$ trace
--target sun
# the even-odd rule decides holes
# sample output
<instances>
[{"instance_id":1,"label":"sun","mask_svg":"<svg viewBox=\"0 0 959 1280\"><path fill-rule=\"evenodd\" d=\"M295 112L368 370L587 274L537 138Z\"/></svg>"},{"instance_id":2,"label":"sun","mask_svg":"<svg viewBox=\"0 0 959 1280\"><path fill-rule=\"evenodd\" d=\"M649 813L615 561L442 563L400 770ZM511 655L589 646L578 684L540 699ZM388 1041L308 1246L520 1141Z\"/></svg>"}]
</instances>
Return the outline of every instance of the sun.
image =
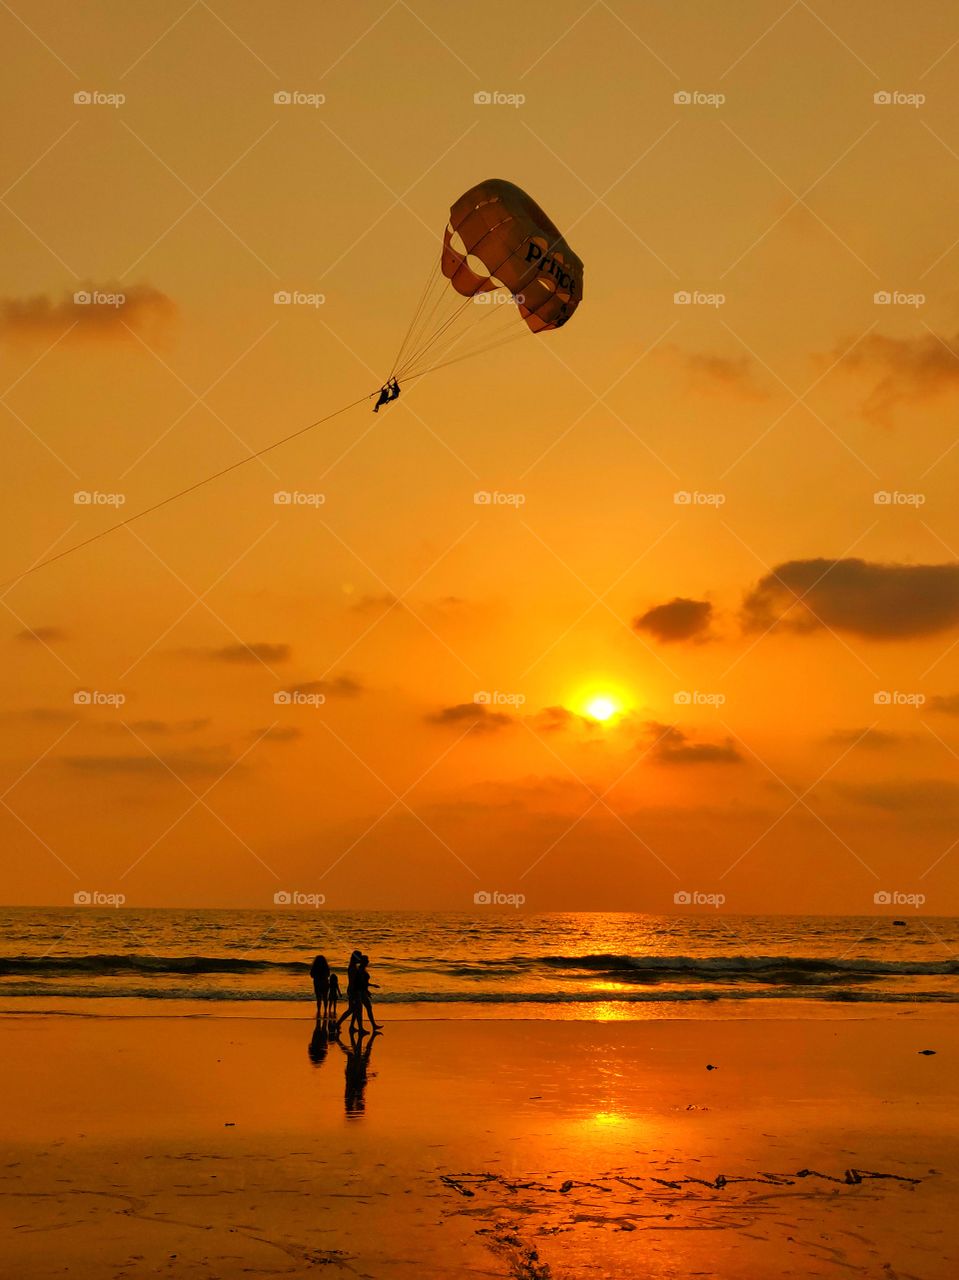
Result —
<instances>
[{"instance_id":1,"label":"sun","mask_svg":"<svg viewBox=\"0 0 959 1280\"><path fill-rule=\"evenodd\" d=\"M614 698L607 694L596 694L589 699L585 706L585 713L590 718L602 722L607 721L617 714L619 707Z\"/></svg>"}]
</instances>

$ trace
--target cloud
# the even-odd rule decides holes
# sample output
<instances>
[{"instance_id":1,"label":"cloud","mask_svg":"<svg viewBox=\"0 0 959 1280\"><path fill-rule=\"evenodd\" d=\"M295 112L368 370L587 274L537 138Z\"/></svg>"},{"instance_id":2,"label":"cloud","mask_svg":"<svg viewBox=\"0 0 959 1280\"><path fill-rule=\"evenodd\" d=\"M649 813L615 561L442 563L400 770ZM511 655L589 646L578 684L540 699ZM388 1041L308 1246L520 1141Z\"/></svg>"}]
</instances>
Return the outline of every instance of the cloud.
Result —
<instances>
[{"instance_id":1,"label":"cloud","mask_svg":"<svg viewBox=\"0 0 959 1280\"><path fill-rule=\"evenodd\" d=\"M426 717L427 722L432 724L471 727L478 733L488 733L497 731L510 726L514 723L512 717L505 713L492 711L484 704L470 702L447 707Z\"/></svg>"},{"instance_id":2,"label":"cloud","mask_svg":"<svg viewBox=\"0 0 959 1280\"><path fill-rule=\"evenodd\" d=\"M364 692L364 687L360 681L351 675L342 675L329 680L324 679L299 683L291 687L291 692L305 694L321 694L326 697L355 697Z\"/></svg>"},{"instance_id":3,"label":"cloud","mask_svg":"<svg viewBox=\"0 0 959 1280\"><path fill-rule=\"evenodd\" d=\"M764 630L779 623L800 634L827 627L868 638L891 639L932 635L959 624L959 564L923 565L872 563L858 559L830 560L820 558L783 562L767 575L745 596L741 617L746 630Z\"/></svg>"},{"instance_id":4,"label":"cloud","mask_svg":"<svg viewBox=\"0 0 959 1280\"><path fill-rule=\"evenodd\" d=\"M105 733L127 733L129 729L138 734L162 736L196 732L209 726L211 721L206 718L176 721L166 721L154 719L146 719L130 722L126 725L107 720L99 726Z\"/></svg>"},{"instance_id":5,"label":"cloud","mask_svg":"<svg viewBox=\"0 0 959 1280\"><path fill-rule=\"evenodd\" d=\"M3 718L13 720L27 720L39 723L63 723L76 720L76 709L69 711L60 707L50 707L38 706L21 710L9 710L2 713Z\"/></svg>"},{"instance_id":6,"label":"cloud","mask_svg":"<svg viewBox=\"0 0 959 1280\"><path fill-rule=\"evenodd\" d=\"M162 330L175 317L176 307L170 298L150 285L99 285L83 285L76 293L65 293L58 303L45 295L23 298L0 298L0 341L17 342L51 341L65 334L70 341L81 339L100 341L132 340L133 334L147 334ZM86 303L74 300L83 297L94 299Z\"/></svg>"},{"instance_id":7,"label":"cloud","mask_svg":"<svg viewBox=\"0 0 959 1280\"><path fill-rule=\"evenodd\" d=\"M192 649L183 651L189 656L199 657L229 664L249 664L256 663L265 664L286 662L291 657L292 649L287 643L254 642L250 643L240 643L215 649Z\"/></svg>"},{"instance_id":8,"label":"cloud","mask_svg":"<svg viewBox=\"0 0 959 1280\"><path fill-rule=\"evenodd\" d=\"M28 627L18 632L15 637L18 641L28 644L49 644L66 639L66 633L59 627L47 625L48 626Z\"/></svg>"},{"instance_id":9,"label":"cloud","mask_svg":"<svg viewBox=\"0 0 959 1280\"><path fill-rule=\"evenodd\" d=\"M959 716L959 693L947 695L934 695L929 700L929 708L934 711L953 716Z\"/></svg>"},{"instance_id":10,"label":"cloud","mask_svg":"<svg viewBox=\"0 0 959 1280\"><path fill-rule=\"evenodd\" d=\"M849 746L856 746L868 749L887 749L907 742L909 738L905 735L897 734L873 728L859 728L861 729L837 730L827 736L823 741L828 745Z\"/></svg>"},{"instance_id":11,"label":"cloud","mask_svg":"<svg viewBox=\"0 0 959 1280\"><path fill-rule=\"evenodd\" d=\"M719 764L742 763L743 758L729 737L721 744L692 742L685 732L676 727L650 722L646 727L646 731L654 741L649 757L658 763L683 765L694 764Z\"/></svg>"},{"instance_id":12,"label":"cloud","mask_svg":"<svg viewBox=\"0 0 959 1280\"><path fill-rule=\"evenodd\" d=\"M849 371L861 371L875 380L871 391L862 406L863 415L882 425L889 425L892 413L901 405L913 406L925 403L943 393L959 387L959 335L945 341L930 333L907 338L894 338L876 334L870 335L855 345L842 361L842 367ZM847 347L843 346L832 353L832 358L842 356Z\"/></svg>"},{"instance_id":13,"label":"cloud","mask_svg":"<svg viewBox=\"0 0 959 1280\"><path fill-rule=\"evenodd\" d=\"M255 730L249 735L253 741L275 742L288 742L293 741L303 736L302 729L290 726L274 726L264 730Z\"/></svg>"},{"instance_id":14,"label":"cloud","mask_svg":"<svg viewBox=\"0 0 959 1280\"><path fill-rule=\"evenodd\" d=\"M925 779L906 781L897 779L861 784L841 784L836 788L847 797L863 804L889 812L916 812L926 816L941 816L944 811L954 812L959 806L959 783L941 779Z\"/></svg>"},{"instance_id":15,"label":"cloud","mask_svg":"<svg viewBox=\"0 0 959 1280\"><path fill-rule=\"evenodd\" d=\"M385 593L376 595L363 595L349 606L350 611L359 614L373 614L383 612L398 604L398 597L390 593Z\"/></svg>"},{"instance_id":16,"label":"cloud","mask_svg":"<svg viewBox=\"0 0 959 1280\"><path fill-rule=\"evenodd\" d=\"M691 376L691 383L694 388L710 394L721 393L752 401L768 399L769 394L755 379L753 362L748 356L726 357L693 352L684 355L684 363Z\"/></svg>"},{"instance_id":17,"label":"cloud","mask_svg":"<svg viewBox=\"0 0 959 1280\"><path fill-rule=\"evenodd\" d=\"M706 639L712 617L712 606L709 602L677 597L670 602L655 606L633 620L633 628L638 631L647 631L661 642L668 643L689 640L701 641Z\"/></svg>"}]
</instances>

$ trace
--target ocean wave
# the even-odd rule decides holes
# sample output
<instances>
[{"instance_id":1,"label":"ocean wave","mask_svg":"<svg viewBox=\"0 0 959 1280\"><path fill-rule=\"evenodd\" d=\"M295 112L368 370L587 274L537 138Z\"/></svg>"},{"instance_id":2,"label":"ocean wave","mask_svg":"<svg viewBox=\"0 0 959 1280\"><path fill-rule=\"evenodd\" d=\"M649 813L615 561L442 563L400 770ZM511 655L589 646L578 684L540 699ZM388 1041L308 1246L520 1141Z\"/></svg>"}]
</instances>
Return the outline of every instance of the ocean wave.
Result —
<instances>
[{"instance_id":1,"label":"ocean wave","mask_svg":"<svg viewBox=\"0 0 959 1280\"><path fill-rule=\"evenodd\" d=\"M13 976L29 974L61 975L82 974L107 976L130 972L156 975L220 973L252 974L272 971L308 975L310 964L297 961L281 962L234 957L176 956L148 956L137 954L94 954L80 956L0 957L0 976Z\"/></svg>"},{"instance_id":2,"label":"ocean wave","mask_svg":"<svg viewBox=\"0 0 959 1280\"><path fill-rule=\"evenodd\" d=\"M767 983L803 983L842 980L866 981L898 976L944 976L959 975L959 960L947 959L937 961L860 959L789 956L717 956L707 957L590 954L578 956L543 956L540 963L550 968L568 971L582 970L593 980L598 974L623 981L695 980L701 982L736 980Z\"/></svg>"},{"instance_id":3,"label":"ocean wave","mask_svg":"<svg viewBox=\"0 0 959 1280\"><path fill-rule=\"evenodd\" d=\"M752 987L716 991L703 989L641 990L604 992L567 990L562 991L378 992L375 1005L458 1005L462 1006L491 1005L591 1005L779 1000L862 1003L959 1003L959 990L945 991L894 992L848 988L827 990L799 986L771 989ZM313 998L298 990L115 985L86 986L81 983L59 989L44 983L19 982L0 986L0 999L37 998L79 1000L122 999L211 1003L297 1003L313 1007Z\"/></svg>"}]
</instances>

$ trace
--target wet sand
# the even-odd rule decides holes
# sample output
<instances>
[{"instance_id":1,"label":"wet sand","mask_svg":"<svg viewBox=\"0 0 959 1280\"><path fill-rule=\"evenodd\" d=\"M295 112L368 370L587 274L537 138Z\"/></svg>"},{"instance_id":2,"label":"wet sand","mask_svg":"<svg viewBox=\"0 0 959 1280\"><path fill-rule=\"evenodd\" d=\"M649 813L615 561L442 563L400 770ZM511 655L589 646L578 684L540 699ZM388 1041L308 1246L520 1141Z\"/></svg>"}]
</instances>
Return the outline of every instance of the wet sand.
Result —
<instances>
[{"instance_id":1,"label":"wet sand","mask_svg":"<svg viewBox=\"0 0 959 1280\"><path fill-rule=\"evenodd\" d=\"M9 1274L26 1278L337 1276L395 1278L508 1277L536 1280L648 1277L874 1276L889 1280L954 1276L959 1248L954 1216L959 1178L959 1019L920 1012L867 1021L577 1023L395 1022L373 1043L367 1065L312 1037L311 1022L247 1019L4 1017L0 1091L5 1101L0 1162L0 1203Z\"/></svg>"}]
</instances>

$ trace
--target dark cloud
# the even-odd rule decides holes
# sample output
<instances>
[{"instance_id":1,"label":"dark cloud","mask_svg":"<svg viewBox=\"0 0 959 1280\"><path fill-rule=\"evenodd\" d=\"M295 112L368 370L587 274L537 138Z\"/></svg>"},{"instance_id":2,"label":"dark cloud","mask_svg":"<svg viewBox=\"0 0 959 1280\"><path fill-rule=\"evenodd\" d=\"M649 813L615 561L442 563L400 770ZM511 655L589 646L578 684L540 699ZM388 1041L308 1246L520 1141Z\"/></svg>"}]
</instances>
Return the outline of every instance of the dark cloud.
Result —
<instances>
[{"instance_id":1,"label":"dark cloud","mask_svg":"<svg viewBox=\"0 0 959 1280\"><path fill-rule=\"evenodd\" d=\"M678 353L690 375L693 387L711 394L722 393L749 400L766 400L769 394L756 380L753 362L748 356L727 357L694 352L690 353Z\"/></svg>"},{"instance_id":2,"label":"dark cloud","mask_svg":"<svg viewBox=\"0 0 959 1280\"><path fill-rule=\"evenodd\" d=\"M274 726L265 730L255 730L249 735L253 741L275 742L289 742L300 738L304 735L299 728L288 726Z\"/></svg>"},{"instance_id":3,"label":"dark cloud","mask_svg":"<svg viewBox=\"0 0 959 1280\"><path fill-rule=\"evenodd\" d=\"M937 711L944 714L955 716L959 716L959 693L947 695L935 695L930 698L928 704L930 710Z\"/></svg>"},{"instance_id":4,"label":"dark cloud","mask_svg":"<svg viewBox=\"0 0 959 1280\"><path fill-rule=\"evenodd\" d=\"M859 728L861 729L837 730L826 737L823 742L830 745L845 746L857 746L869 749L887 749L907 742L909 738L905 735L897 734L873 728Z\"/></svg>"},{"instance_id":5,"label":"dark cloud","mask_svg":"<svg viewBox=\"0 0 959 1280\"><path fill-rule=\"evenodd\" d=\"M493 732L511 726L514 722L511 716L501 712L492 711L484 704L470 702L447 707L426 717L428 723L439 725L473 726L475 732L484 733Z\"/></svg>"},{"instance_id":6,"label":"dark cloud","mask_svg":"<svg viewBox=\"0 0 959 1280\"><path fill-rule=\"evenodd\" d=\"M11 710L3 712L3 718L11 720L27 720L39 723L63 723L76 720L76 711L69 711L61 707L47 707L39 706L20 710Z\"/></svg>"},{"instance_id":7,"label":"dark cloud","mask_svg":"<svg viewBox=\"0 0 959 1280\"><path fill-rule=\"evenodd\" d=\"M331 679L324 679L300 683L291 687L290 692L304 694L321 694L325 697L355 697L364 692L364 687L360 681L351 675L342 675Z\"/></svg>"},{"instance_id":8,"label":"dark cloud","mask_svg":"<svg viewBox=\"0 0 959 1280\"><path fill-rule=\"evenodd\" d=\"M146 719L130 722L126 725L112 721L105 721L99 726L105 733L126 733L130 730L140 735L169 736L184 733L192 733L208 727L212 721L202 718L177 721L166 721L155 719Z\"/></svg>"},{"instance_id":9,"label":"dark cloud","mask_svg":"<svg viewBox=\"0 0 959 1280\"><path fill-rule=\"evenodd\" d=\"M719 764L742 763L743 759L730 738L719 744L691 741L687 734L675 726L668 726L652 722L645 727L654 743L650 755L651 759L659 763L684 765L693 764Z\"/></svg>"},{"instance_id":10,"label":"dark cloud","mask_svg":"<svg viewBox=\"0 0 959 1280\"><path fill-rule=\"evenodd\" d=\"M554 705L546 708L532 716L528 717L528 721L534 730L541 732L555 732L575 728L586 729L592 732L597 731L601 727L600 723L591 717L580 715L560 705Z\"/></svg>"},{"instance_id":11,"label":"dark cloud","mask_svg":"<svg viewBox=\"0 0 959 1280\"><path fill-rule=\"evenodd\" d=\"M712 617L712 606L709 602L677 597L670 602L655 606L633 620L634 630L648 632L661 642L666 643L690 640L700 641L706 639Z\"/></svg>"},{"instance_id":12,"label":"dark cloud","mask_svg":"<svg viewBox=\"0 0 959 1280\"><path fill-rule=\"evenodd\" d=\"M905 781L895 779L871 783L853 784L839 784L836 789L846 797L868 806L891 812L910 812L928 816L941 816L944 811L953 812L959 807L959 783L941 779L928 779Z\"/></svg>"},{"instance_id":13,"label":"dark cloud","mask_svg":"<svg viewBox=\"0 0 959 1280\"><path fill-rule=\"evenodd\" d=\"M360 597L349 606L351 612L362 614L372 614L379 613L391 608L398 603L398 598L390 593L384 593L377 595L365 595Z\"/></svg>"},{"instance_id":14,"label":"dark cloud","mask_svg":"<svg viewBox=\"0 0 959 1280\"><path fill-rule=\"evenodd\" d=\"M913 406L925 403L944 392L959 387L959 335L943 341L929 332L914 337L894 338L876 334L870 335L854 346L844 358L841 366L848 371L861 372L872 379L874 384L862 407L863 415L883 425L889 425L893 411L902 405ZM845 346L832 353L832 358L842 356Z\"/></svg>"},{"instance_id":15,"label":"dark cloud","mask_svg":"<svg viewBox=\"0 0 959 1280\"><path fill-rule=\"evenodd\" d=\"M46 626L28 627L18 632L15 637L18 641L29 644L49 644L66 639L66 633L59 627L48 625Z\"/></svg>"},{"instance_id":16,"label":"dark cloud","mask_svg":"<svg viewBox=\"0 0 959 1280\"><path fill-rule=\"evenodd\" d=\"M84 285L55 302L45 295L23 298L0 298L0 341L50 341L68 333L68 340L87 339L98 341L132 340L131 330L140 335L161 332L175 316L176 306L165 294L149 285ZM118 305L100 300L84 303L74 299L83 297L101 299L108 295L124 299Z\"/></svg>"},{"instance_id":17,"label":"dark cloud","mask_svg":"<svg viewBox=\"0 0 959 1280\"><path fill-rule=\"evenodd\" d=\"M223 649L213 649L201 650L205 658L212 658L217 662L258 662L262 663L279 662L287 662L292 652L288 644L270 644L265 641L259 641L253 644L225 644Z\"/></svg>"},{"instance_id":18,"label":"dark cloud","mask_svg":"<svg viewBox=\"0 0 959 1280\"><path fill-rule=\"evenodd\" d=\"M819 558L784 562L767 575L744 597L742 623L747 630L764 630L779 623L796 632L811 632L826 626L863 637L889 639L931 635L959 624L959 564L923 565L872 563L858 559L830 560Z\"/></svg>"}]
</instances>

